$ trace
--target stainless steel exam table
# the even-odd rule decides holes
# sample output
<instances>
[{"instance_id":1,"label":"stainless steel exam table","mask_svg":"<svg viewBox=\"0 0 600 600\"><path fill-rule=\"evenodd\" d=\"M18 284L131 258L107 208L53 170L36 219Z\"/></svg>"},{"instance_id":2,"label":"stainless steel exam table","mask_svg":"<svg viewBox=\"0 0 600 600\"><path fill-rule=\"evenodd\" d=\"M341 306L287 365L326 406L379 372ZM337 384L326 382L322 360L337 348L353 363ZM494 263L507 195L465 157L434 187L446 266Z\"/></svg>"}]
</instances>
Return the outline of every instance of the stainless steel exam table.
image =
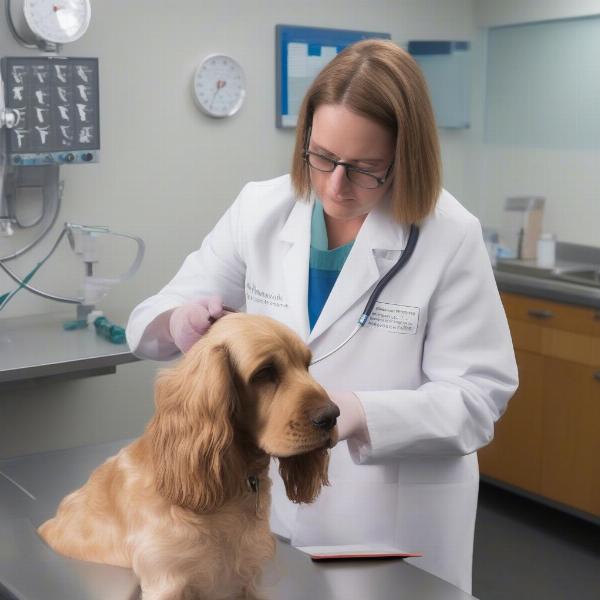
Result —
<instances>
[{"instance_id":1,"label":"stainless steel exam table","mask_svg":"<svg viewBox=\"0 0 600 600\"><path fill-rule=\"evenodd\" d=\"M54 513L62 497L85 482L94 468L125 445L128 440L94 446L42 453L0 461L0 600L126 600L138 598L138 585L133 572L127 569L67 559L53 552L37 535L36 528ZM282 541L278 541L277 558L266 568L262 590L266 598L285 600L388 600L402 598L434 600L465 600L472 597L444 581L398 559L343 560L315 563L306 555Z\"/></svg>"}]
</instances>

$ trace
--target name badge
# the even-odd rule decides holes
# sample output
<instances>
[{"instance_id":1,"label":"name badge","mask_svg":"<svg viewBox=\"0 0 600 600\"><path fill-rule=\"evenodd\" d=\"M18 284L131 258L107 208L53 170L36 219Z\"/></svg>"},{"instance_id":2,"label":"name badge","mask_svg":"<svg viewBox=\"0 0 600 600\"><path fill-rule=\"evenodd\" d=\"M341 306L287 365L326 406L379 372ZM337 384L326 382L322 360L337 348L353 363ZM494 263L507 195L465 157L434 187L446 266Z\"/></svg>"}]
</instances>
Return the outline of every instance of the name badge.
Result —
<instances>
[{"instance_id":1,"label":"name badge","mask_svg":"<svg viewBox=\"0 0 600 600\"><path fill-rule=\"evenodd\" d=\"M385 330L394 333L413 335L417 332L420 311L419 307L415 307L377 301L367 322L366 326Z\"/></svg>"}]
</instances>

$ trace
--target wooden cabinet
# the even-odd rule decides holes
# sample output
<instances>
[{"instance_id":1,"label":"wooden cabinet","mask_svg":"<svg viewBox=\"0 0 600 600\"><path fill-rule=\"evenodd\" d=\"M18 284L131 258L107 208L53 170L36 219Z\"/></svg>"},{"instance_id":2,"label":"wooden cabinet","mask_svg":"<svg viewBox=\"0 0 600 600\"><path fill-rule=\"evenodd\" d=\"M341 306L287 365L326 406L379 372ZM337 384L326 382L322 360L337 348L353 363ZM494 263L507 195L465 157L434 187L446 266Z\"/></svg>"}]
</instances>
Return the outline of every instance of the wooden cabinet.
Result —
<instances>
[{"instance_id":1,"label":"wooden cabinet","mask_svg":"<svg viewBox=\"0 0 600 600\"><path fill-rule=\"evenodd\" d=\"M542 460L542 407L543 397L541 387L536 383L542 380L543 368L543 361L541 356L526 352L517 351L520 379L519 389L511 401L508 409L496 426L494 440L479 452L480 469L482 473L504 482L539 495L540 491Z\"/></svg>"},{"instance_id":2,"label":"wooden cabinet","mask_svg":"<svg viewBox=\"0 0 600 600\"><path fill-rule=\"evenodd\" d=\"M497 424L495 437L491 444L479 451L480 466L482 474L593 515L600 516L600 313L593 309L576 307L504 292L502 296L507 314L519 367L520 385L505 414Z\"/></svg>"},{"instance_id":3,"label":"wooden cabinet","mask_svg":"<svg viewBox=\"0 0 600 600\"><path fill-rule=\"evenodd\" d=\"M541 495L590 513L600 516L600 381L594 379L594 369L584 365L553 358L545 358L544 379L544 392L542 466Z\"/></svg>"}]
</instances>

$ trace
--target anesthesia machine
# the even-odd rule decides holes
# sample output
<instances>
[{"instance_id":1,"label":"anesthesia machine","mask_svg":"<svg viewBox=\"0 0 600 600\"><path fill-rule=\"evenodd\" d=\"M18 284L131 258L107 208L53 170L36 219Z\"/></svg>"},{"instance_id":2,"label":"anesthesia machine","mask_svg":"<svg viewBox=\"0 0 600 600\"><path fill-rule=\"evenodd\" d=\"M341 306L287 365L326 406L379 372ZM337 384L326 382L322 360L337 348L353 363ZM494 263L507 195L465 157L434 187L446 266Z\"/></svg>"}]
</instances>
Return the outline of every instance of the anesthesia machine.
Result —
<instances>
[{"instance_id":1,"label":"anesthesia machine","mask_svg":"<svg viewBox=\"0 0 600 600\"><path fill-rule=\"evenodd\" d=\"M62 44L80 38L89 23L89 1L70 2L64 6L42 0L6 0L5 11L9 28L16 40L25 47L37 50L38 55L2 57L1 61L0 84L0 268L16 283L16 288L7 293L0 292L0 311L22 288L51 300L77 305L77 323L84 327L96 306L112 286L133 276L141 264L144 252L144 242L136 236L112 232L109 228L65 223L48 253L23 275L18 275L9 263L33 249L50 233L58 218L64 186L58 173L62 165L80 165L98 162L100 145L99 96L99 71L97 58L78 58L57 56ZM66 297L42 291L33 287L30 281L66 236L73 250L84 262L82 290L79 297ZM117 236L132 239L137 245L137 254L130 267L123 275L101 279L93 274L98 258L98 240L105 236ZM22 198L35 207L35 216L26 220L21 213Z\"/></svg>"}]
</instances>

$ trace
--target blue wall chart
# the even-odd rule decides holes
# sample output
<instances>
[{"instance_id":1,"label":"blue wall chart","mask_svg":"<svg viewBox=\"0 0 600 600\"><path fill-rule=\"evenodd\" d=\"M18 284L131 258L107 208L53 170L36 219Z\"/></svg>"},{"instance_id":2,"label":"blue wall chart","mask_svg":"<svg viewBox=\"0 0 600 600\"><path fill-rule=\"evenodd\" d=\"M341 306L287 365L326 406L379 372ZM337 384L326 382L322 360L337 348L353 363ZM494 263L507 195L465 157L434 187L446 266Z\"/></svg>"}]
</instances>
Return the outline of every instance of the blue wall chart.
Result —
<instances>
[{"instance_id":1,"label":"blue wall chart","mask_svg":"<svg viewBox=\"0 0 600 600\"><path fill-rule=\"evenodd\" d=\"M391 39L391 34L359 31L280 25L276 25L276 127L296 127L298 111L305 93L317 74L339 52L349 45L360 40L370 38Z\"/></svg>"}]
</instances>

